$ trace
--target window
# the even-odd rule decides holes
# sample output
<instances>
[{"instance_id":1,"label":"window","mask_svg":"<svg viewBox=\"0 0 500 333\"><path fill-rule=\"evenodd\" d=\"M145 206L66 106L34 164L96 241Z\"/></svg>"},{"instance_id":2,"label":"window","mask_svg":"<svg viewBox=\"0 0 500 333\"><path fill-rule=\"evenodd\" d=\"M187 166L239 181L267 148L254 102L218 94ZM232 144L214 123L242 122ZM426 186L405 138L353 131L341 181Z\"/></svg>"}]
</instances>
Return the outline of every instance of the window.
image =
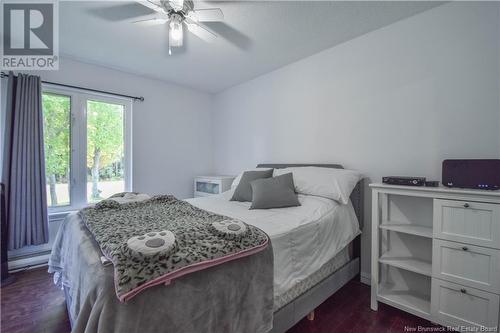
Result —
<instances>
[{"instance_id":1,"label":"window","mask_svg":"<svg viewBox=\"0 0 500 333\"><path fill-rule=\"evenodd\" d=\"M119 104L114 104L92 100L87 102L87 185L87 201L94 202L118 192L122 192L125 190L124 171L124 106Z\"/></svg>"},{"instance_id":2,"label":"window","mask_svg":"<svg viewBox=\"0 0 500 333\"><path fill-rule=\"evenodd\" d=\"M44 131L45 163L47 183L47 199L50 212L54 212L78 209L89 203L93 203L108 197L117 192L127 191L131 190L131 128L130 124L131 114L131 104L130 100L88 93L77 90L56 88L51 86L44 86L42 99L44 120Z\"/></svg>"},{"instance_id":3,"label":"window","mask_svg":"<svg viewBox=\"0 0 500 333\"><path fill-rule=\"evenodd\" d=\"M69 96L60 95L48 93L44 93L42 97L44 124L44 135L45 161L47 189L47 198L49 206L64 206L70 204L70 137L71 127L70 123L71 115L71 100Z\"/></svg>"}]
</instances>

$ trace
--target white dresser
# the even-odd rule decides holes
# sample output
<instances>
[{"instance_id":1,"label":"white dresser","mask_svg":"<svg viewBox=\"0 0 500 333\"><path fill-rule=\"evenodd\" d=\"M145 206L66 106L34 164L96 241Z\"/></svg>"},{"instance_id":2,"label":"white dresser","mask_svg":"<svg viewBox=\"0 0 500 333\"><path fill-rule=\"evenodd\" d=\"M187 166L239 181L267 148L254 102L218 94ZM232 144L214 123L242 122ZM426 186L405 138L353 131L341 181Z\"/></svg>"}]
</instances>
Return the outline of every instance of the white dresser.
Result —
<instances>
[{"instance_id":1,"label":"white dresser","mask_svg":"<svg viewBox=\"0 0 500 333\"><path fill-rule=\"evenodd\" d=\"M222 193L230 189L233 180L237 177L233 176L199 176L194 178L194 197L208 196Z\"/></svg>"},{"instance_id":2,"label":"white dresser","mask_svg":"<svg viewBox=\"0 0 500 333\"><path fill-rule=\"evenodd\" d=\"M377 310L379 301L385 303L444 326L450 326L461 331L493 331L498 331L500 307L500 192L475 190L422 187L397 186L382 184L370 184L372 191L372 244L371 309Z\"/></svg>"}]
</instances>

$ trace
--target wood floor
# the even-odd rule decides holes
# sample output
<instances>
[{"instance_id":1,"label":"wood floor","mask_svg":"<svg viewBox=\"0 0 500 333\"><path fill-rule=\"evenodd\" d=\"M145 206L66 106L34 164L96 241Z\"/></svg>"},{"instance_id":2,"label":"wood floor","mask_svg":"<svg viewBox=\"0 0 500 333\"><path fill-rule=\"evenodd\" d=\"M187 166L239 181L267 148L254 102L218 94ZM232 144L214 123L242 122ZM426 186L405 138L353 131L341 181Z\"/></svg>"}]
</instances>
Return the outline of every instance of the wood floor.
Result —
<instances>
[{"instance_id":1,"label":"wood floor","mask_svg":"<svg viewBox=\"0 0 500 333\"><path fill-rule=\"evenodd\" d=\"M12 284L1 288L1 333L32 332L70 332L70 327L69 320L66 311L66 306L63 292L54 286L51 274L47 274L47 268L41 268L14 274L16 281Z\"/></svg>"},{"instance_id":2,"label":"wood floor","mask_svg":"<svg viewBox=\"0 0 500 333\"><path fill-rule=\"evenodd\" d=\"M418 326L427 327L434 326L429 322L380 303L378 312L371 311L369 307L370 291L369 287L353 280L322 304L315 312L315 321L304 319L287 333L318 333L371 332L375 333L388 332L407 332L404 327L418 329ZM47 273L46 268L42 268L15 274L18 281L1 289L1 332L9 333L26 332L70 332L70 327L66 311L66 307L62 291L58 290L52 283L52 276Z\"/></svg>"}]
</instances>

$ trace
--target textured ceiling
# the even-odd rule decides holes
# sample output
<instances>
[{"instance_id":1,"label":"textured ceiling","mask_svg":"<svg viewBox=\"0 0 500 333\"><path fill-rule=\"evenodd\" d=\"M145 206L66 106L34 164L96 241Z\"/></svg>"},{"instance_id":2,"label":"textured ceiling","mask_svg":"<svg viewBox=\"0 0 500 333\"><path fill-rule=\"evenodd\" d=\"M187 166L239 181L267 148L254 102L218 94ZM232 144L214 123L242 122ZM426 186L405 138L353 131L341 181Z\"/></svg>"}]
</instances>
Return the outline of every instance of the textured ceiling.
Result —
<instances>
[{"instance_id":1,"label":"textured ceiling","mask_svg":"<svg viewBox=\"0 0 500 333\"><path fill-rule=\"evenodd\" d=\"M293 1L259 2L253 1L237 2L229 1L195 1L195 8L207 8L218 7L223 10L225 18L224 23L206 23L207 27L221 36L211 45L185 31L185 47L168 57L168 37L166 26L141 26L130 23L131 18L152 13L148 8L133 2L99 1L60 1L60 48L62 55L174 83L208 92L215 93L366 33L439 5L439 2L416 1L388 2L370 1L365 2L349 1L340 2L328 1Z\"/></svg>"}]
</instances>

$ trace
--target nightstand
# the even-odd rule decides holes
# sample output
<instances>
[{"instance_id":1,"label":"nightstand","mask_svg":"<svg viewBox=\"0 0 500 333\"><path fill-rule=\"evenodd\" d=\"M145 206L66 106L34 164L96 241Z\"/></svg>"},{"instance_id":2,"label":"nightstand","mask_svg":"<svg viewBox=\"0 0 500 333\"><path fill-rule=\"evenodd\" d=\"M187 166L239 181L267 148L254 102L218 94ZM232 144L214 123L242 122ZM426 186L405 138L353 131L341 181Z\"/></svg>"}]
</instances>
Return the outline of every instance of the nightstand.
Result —
<instances>
[{"instance_id":1,"label":"nightstand","mask_svg":"<svg viewBox=\"0 0 500 333\"><path fill-rule=\"evenodd\" d=\"M219 194L224 192L230 189L233 181L236 177L234 176L199 176L194 179L194 197L198 197L209 196Z\"/></svg>"}]
</instances>

